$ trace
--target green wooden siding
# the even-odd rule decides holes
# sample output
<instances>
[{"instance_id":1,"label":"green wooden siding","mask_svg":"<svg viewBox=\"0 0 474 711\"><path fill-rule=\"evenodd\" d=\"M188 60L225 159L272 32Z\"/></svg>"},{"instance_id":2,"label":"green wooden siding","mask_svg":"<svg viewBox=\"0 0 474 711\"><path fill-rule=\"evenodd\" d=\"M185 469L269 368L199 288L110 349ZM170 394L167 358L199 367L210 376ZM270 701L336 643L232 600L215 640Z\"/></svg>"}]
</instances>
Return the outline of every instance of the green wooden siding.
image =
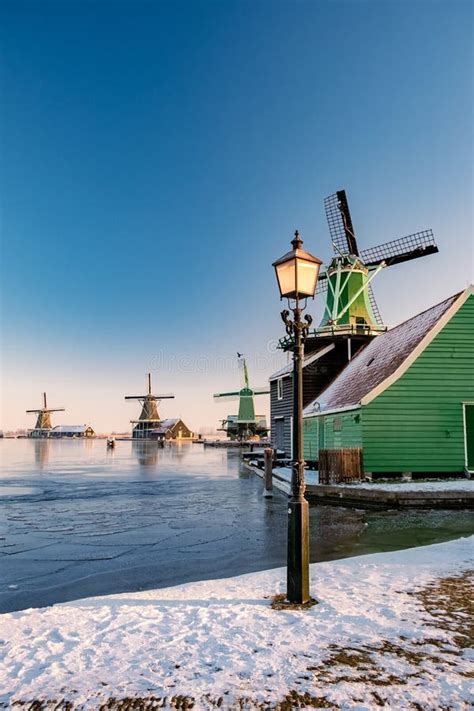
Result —
<instances>
[{"instance_id":1,"label":"green wooden siding","mask_svg":"<svg viewBox=\"0 0 474 711\"><path fill-rule=\"evenodd\" d=\"M474 297L470 296L449 322L404 374L372 402L363 408L364 470L376 472L402 471L423 472L461 472L465 465L463 401L474 401Z\"/></svg>"},{"instance_id":2,"label":"green wooden siding","mask_svg":"<svg viewBox=\"0 0 474 711\"><path fill-rule=\"evenodd\" d=\"M360 409L337 414L311 417L303 419L304 444L304 457L308 460L314 460L318 459L319 448L362 447L362 433L361 412Z\"/></svg>"}]
</instances>

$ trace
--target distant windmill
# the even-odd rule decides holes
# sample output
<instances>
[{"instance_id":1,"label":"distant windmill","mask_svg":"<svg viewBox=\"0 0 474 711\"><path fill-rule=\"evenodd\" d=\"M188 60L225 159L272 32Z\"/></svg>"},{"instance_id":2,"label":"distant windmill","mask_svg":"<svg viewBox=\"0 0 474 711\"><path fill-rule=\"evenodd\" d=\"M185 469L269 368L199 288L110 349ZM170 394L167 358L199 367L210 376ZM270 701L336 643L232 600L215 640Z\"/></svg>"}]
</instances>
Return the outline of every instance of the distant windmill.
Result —
<instances>
[{"instance_id":1,"label":"distant windmill","mask_svg":"<svg viewBox=\"0 0 474 711\"><path fill-rule=\"evenodd\" d=\"M38 409L27 410L26 413L34 413L38 415L35 427L29 434L30 437L48 437L52 429L51 416L51 412L64 411L66 408L48 408L46 392L43 392L43 407Z\"/></svg>"},{"instance_id":2,"label":"distant windmill","mask_svg":"<svg viewBox=\"0 0 474 711\"><path fill-rule=\"evenodd\" d=\"M252 436L265 436L268 431L265 416L255 414L254 400L254 396L258 395L269 394L270 391L269 386L250 388L248 369L245 359L241 353L237 353L238 361L243 373L243 387L238 391L215 394L213 399L217 402L227 400L239 400L239 410L237 415L229 415L226 419L222 421L222 428L227 434L230 439L244 440Z\"/></svg>"},{"instance_id":3,"label":"distant windmill","mask_svg":"<svg viewBox=\"0 0 474 711\"><path fill-rule=\"evenodd\" d=\"M161 421L159 415L157 407L157 403L163 399L170 399L174 398L174 394L152 394L151 373L147 373L148 387L148 391L145 395L125 396L125 400L138 400L142 406L142 410L138 420L132 420L131 422L134 426L132 435L133 439L138 438L142 439L148 437L149 431L158 427Z\"/></svg>"},{"instance_id":4,"label":"distant windmill","mask_svg":"<svg viewBox=\"0 0 474 711\"><path fill-rule=\"evenodd\" d=\"M341 190L323 200L333 248L335 255L325 272L320 273L317 293L327 292L325 311L319 330L334 330L351 328L361 332L379 331L383 324L371 285L372 280L383 268L436 253L438 249L431 228L369 249L359 251L345 190Z\"/></svg>"}]
</instances>

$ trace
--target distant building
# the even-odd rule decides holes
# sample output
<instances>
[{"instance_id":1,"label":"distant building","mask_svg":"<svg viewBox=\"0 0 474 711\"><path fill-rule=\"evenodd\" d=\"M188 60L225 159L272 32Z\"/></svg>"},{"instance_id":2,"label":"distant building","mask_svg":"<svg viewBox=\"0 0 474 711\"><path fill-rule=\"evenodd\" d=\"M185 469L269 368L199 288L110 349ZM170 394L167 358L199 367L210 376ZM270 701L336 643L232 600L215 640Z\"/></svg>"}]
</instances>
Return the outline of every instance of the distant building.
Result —
<instances>
[{"instance_id":1,"label":"distant building","mask_svg":"<svg viewBox=\"0 0 474 711\"><path fill-rule=\"evenodd\" d=\"M36 409L25 411L28 413L33 413L37 414L37 419L35 427L31 430L28 431L28 437L35 438L48 438L52 432L51 413L53 412L64 411L64 408L48 408L47 401L46 391L43 394L43 407Z\"/></svg>"},{"instance_id":2,"label":"distant building","mask_svg":"<svg viewBox=\"0 0 474 711\"><path fill-rule=\"evenodd\" d=\"M141 413L138 420L131 420L131 424L134 425L132 435L132 439L147 439L151 438L151 433L154 429L159 428L162 422L158 412L157 403L163 399L173 399L175 395L169 394L162 394L156 395L152 393L151 372L147 374L148 385L148 390L146 394L134 396L126 396L125 400L138 400L142 407Z\"/></svg>"},{"instance_id":3,"label":"distant building","mask_svg":"<svg viewBox=\"0 0 474 711\"><path fill-rule=\"evenodd\" d=\"M39 438L43 438L41 439L47 438L51 436L52 429L51 427L49 428L35 428L31 430L28 430L28 432L27 436L30 438L38 439Z\"/></svg>"},{"instance_id":4,"label":"distant building","mask_svg":"<svg viewBox=\"0 0 474 711\"><path fill-rule=\"evenodd\" d=\"M194 434L184 423L180 418L163 419L158 426L148 432L151 439L181 441L190 440L194 439Z\"/></svg>"},{"instance_id":5,"label":"distant building","mask_svg":"<svg viewBox=\"0 0 474 711\"><path fill-rule=\"evenodd\" d=\"M54 438L91 438L95 436L95 433L92 427L87 425L58 425L51 429L49 437Z\"/></svg>"},{"instance_id":6,"label":"distant building","mask_svg":"<svg viewBox=\"0 0 474 711\"><path fill-rule=\"evenodd\" d=\"M245 358L241 353L238 353L238 362L243 374L243 386L239 391L235 391L215 394L214 399L218 402L222 400L239 400L239 405L238 414L233 415L229 415L222 421L222 425L219 431L225 431L229 439L242 441L254 438L266 437L268 432L265 415L255 415L254 397L257 395L269 394L270 390L267 386L254 388L250 387L248 370Z\"/></svg>"}]
</instances>

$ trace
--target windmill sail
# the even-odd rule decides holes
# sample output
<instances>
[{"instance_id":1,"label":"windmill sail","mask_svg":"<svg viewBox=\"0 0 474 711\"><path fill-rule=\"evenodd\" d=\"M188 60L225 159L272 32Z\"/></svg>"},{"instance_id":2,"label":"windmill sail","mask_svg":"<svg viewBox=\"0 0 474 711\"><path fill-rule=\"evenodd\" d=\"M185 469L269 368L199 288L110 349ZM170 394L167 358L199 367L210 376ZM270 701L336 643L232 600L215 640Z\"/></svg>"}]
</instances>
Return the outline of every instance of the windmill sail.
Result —
<instances>
[{"instance_id":1,"label":"windmill sail","mask_svg":"<svg viewBox=\"0 0 474 711\"><path fill-rule=\"evenodd\" d=\"M238 399L240 395L240 391L234 391L236 392L220 393L214 394L213 398L214 398L215 401L229 401Z\"/></svg>"},{"instance_id":2,"label":"windmill sail","mask_svg":"<svg viewBox=\"0 0 474 711\"><path fill-rule=\"evenodd\" d=\"M428 229L423 231L418 232L363 251L360 256L365 265L370 268L378 266L383 261L389 266L438 252L438 248L436 244L432 230Z\"/></svg>"},{"instance_id":3,"label":"windmill sail","mask_svg":"<svg viewBox=\"0 0 474 711\"><path fill-rule=\"evenodd\" d=\"M340 190L324 199L325 210L335 257L331 260L325 272L319 275L316 293L326 295L325 311L319 328L324 332L345 328L370 330L370 337L385 329L372 288L371 282L382 268L439 252L431 228L386 243L372 248L359 251L345 190Z\"/></svg>"},{"instance_id":4,"label":"windmill sail","mask_svg":"<svg viewBox=\"0 0 474 711\"><path fill-rule=\"evenodd\" d=\"M133 438L146 438L151 430L159 424L161 420L157 407L157 403L163 399L170 399L175 398L173 394L152 394L151 374L149 372L147 375L148 393L141 395L125 396L125 400L138 400L142 407L138 420L131 420L131 423L135 425L132 435Z\"/></svg>"},{"instance_id":5,"label":"windmill sail","mask_svg":"<svg viewBox=\"0 0 474 711\"><path fill-rule=\"evenodd\" d=\"M340 190L334 194L325 198L324 203L327 221L332 242L335 253L358 255L359 253L345 190Z\"/></svg>"},{"instance_id":6,"label":"windmill sail","mask_svg":"<svg viewBox=\"0 0 474 711\"><path fill-rule=\"evenodd\" d=\"M263 394L270 394L270 390L269 386L260 386L252 389L254 393L254 394L258 395Z\"/></svg>"},{"instance_id":7,"label":"windmill sail","mask_svg":"<svg viewBox=\"0 0 474 711\"><path fill-rule=\"evenodd\" d=\"M378 325L383 327L383 322L375 296L371 284L369 284L368 289L369 299L373 314L375 318Z\"/></svg>"},{"instance_id":8,"label":"windmill sail","mask_svg":"<svg viewBox=\"0 0 474 711\"><path fill-rule=\"evenodd\" d=\"M243 384L240 390L214 394L214 401L220 401L239 400L238 414L228 415L226 419L222 421L222 427L231 439L245 440L249 437L256 435L262 436L267 434L268 430L266 424L265 416L255 415L254 396L270 393L269 386L253 388L250 385L249 375L246 361L242 354L238 353L238 363L242 373Z\"/></svg>"},{"instance_id":9,"label":"windmill sail","mask_svg":"<svg viewBox=\"0 0 474 711\"><path fill-rule=\"evenodd\" d=\"M38 415L34 430L52 430L51 413L54 412L64 411L64 408L48 408L47 403L46 391L43 395L43 407L41 408L26 410L26 413L34 413Z\"/></svg>"},{"instance_id":10,"label":"windmill sail","mask_svg":"<svg viewBox=\"0 0 474 711\"><path fill-rule=\"evenodd\" d=\"M321 277L319 277L316 292L316 294L319 294L327 292L328 288L328 283L327 276L325 275Z\"/></svg>"}]
</instances>

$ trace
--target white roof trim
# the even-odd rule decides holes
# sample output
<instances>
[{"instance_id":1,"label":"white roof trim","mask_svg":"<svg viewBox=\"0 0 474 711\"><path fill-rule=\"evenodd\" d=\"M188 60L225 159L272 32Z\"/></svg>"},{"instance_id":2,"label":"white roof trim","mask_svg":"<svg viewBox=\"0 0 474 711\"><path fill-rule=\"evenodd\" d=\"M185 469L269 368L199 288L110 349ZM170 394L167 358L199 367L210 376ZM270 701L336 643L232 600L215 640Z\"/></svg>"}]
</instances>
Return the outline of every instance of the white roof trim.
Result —
<instances>
[{"instance_id":1,"label":"white roof trim","mask_svg":"<svg viewBox=\"0 0 474 711\"><path fill-rule=\"evenodd\" d=\"M303 418L315 417L335 414L353 410L360 409L361 406L360 403L355 405L343 406L343 407L325 410L315 410L312 412L303 412Z\"/></svg>"},{"instance_id":2,"label":"white roof trim","mask_svg":"<svg viewBox=\"0 0 474 711\"><path fill-rule=\"evenodd\" d=\"M429 332L425 336L416 347L394 372L371 391L364 396L359 403L365 406L371 402L401 377L450 320L459 309L466 301L468 297L474 295L474 285L470 285L459 296Z\"/></svg>"},{"instance_id":3,"label":"white roof trim","mask_svg":"<svg viewBox=\"0 0 474 711\"><path fill-rule=\"evenodd\" d=\"M335 348L335 344L332 343L327 346L305 358L303 364L303 368L311 364L323 356L330 351ZM269 381L272 382L281 378L290 377L293 371L293 363L290 363L269 377Z\"/></svg>"}]
</instances>

